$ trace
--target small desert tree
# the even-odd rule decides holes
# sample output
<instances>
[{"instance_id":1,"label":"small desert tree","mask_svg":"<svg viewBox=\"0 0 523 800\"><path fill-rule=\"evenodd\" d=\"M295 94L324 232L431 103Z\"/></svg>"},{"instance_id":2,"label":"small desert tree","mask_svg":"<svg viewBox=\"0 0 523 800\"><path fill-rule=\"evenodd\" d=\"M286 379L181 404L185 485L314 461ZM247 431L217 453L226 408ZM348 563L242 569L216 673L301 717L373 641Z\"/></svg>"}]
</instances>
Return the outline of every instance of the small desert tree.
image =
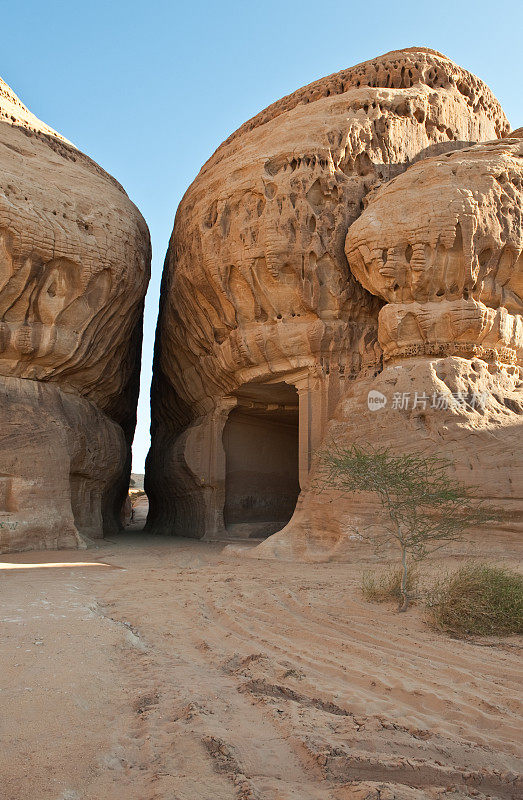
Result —
<instances>
[{"instance_id":1,"label":"small desert tree","mask_svg":"<svg viewBox=\"0 0 523 800\"><path fill-rule=\"evenodd\" d=\"M320 456L320 485L324 488L335 489L345 493L373 493L377 498L376 523L358 534L373 541L377 548L392 542L397 544L401 553L402 570L400 611L407 610L409 599L407 589L408 570L412 561L419 561L446 543L460 539L465 529L497 519L499 512L470 497L466 487L449 475L450 462L433 455L413 454L395 454L389 449L364 448L355 444L347 448L329 447Z\"/></svg>"}]
</instances>

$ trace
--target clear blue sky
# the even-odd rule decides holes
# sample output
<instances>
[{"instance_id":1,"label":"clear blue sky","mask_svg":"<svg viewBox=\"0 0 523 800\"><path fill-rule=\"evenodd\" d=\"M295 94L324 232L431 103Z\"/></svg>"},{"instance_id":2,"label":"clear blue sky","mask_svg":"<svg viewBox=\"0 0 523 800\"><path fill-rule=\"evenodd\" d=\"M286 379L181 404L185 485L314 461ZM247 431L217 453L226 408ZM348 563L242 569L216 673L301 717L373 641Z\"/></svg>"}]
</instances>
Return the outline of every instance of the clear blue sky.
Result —
<instances>
[{"instance_id":1,"label":"clear blue sky","mask_svg":"<svg viewBox=\"0 0 523 800\"><path fill-rule=\"evenodd\" d=\"M153 269L146 310L139 419L134 448L134 471L142 472L149 443L149 387L161 271L177 204L204 162L230 132L267 105L310 81L394 49L417 45L439 50L486 81L502 104L513 128L523 126L521 41L522 37L521 9L515 0L442 1L438 2L340 2L329 0L217 2L181 2L118 0L3 2L0 14L2 29L0 74L33 112L76 144L121 182L148 222L153 242Z\"/></svg>"}]
</instances>

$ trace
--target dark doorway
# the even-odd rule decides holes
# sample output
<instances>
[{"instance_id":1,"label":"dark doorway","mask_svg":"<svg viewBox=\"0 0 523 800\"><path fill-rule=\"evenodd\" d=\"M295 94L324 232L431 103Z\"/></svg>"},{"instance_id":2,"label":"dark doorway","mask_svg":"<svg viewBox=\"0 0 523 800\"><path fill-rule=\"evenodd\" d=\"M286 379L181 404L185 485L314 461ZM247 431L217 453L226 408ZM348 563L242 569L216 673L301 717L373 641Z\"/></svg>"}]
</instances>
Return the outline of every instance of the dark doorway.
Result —
<instances>
[{"instance_id":1,"label":"dark doorway","mask_svg":"<svg viewBox=\"0 0 523 800\"><path fill-rule=\"evenodd\" d=\"M298 451L298 395L295 388L284 383L270 384L247 384L237 393L239 405L231 411L224 430L223 441L226 457L226 497L224 511L224 523L230 535L238 538L265 537L283 528L289 521L294 511L299 492Z\"/></svg>"}]
</instances>

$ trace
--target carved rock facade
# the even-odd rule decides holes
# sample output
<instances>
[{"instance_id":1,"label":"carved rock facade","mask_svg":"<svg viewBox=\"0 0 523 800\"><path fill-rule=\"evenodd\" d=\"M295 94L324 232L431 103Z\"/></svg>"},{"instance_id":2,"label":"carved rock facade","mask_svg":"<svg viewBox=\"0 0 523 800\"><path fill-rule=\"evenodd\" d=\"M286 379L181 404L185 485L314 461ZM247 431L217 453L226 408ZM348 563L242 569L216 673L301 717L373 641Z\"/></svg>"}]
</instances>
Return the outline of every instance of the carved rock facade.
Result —
<instances>
[{"instance_id":1,"label":"carved rock facade","mask_svg":"<svg viewBox=\"0 0 523 800\"><path fill-rule=\"evenodd\" d=\"M79 545L83 535L97 538L118 525L119 506L127 490L131 443L134 430L139 379L143 303L150 271L150 246L147 225L118 182L76 148L33 116L5 84L0 80L0 394L0 551Z\"/></svg>"},{"instance_id":2,"label":"carved rock facade","mask_svg":"<svg viewBox=\"0 0 523 800\"><path fill-rule=\"evenodd\" d=\"M391 53L321 80L274 104L242 127L217 149L186 193L178 210L164 270L152 393L152 445L147 464L146 487L151 503L149 526L158 531L201 537L265 535L286 526L301 488L299 503L289 525L262 545L262 552L273 555L303 537L313 546L330 522L345 513L307 487L315 453L328 435L374 438L381 426L350 399L382 380L394 357L404 363L421 356L422 375L437 373L430 359L459 359L460 368L448 368L449 381L474 382L476 360L504 371L500 379L507 392L517 391L515 360L520 336L517 231L521 184L516 182L518 142L504 139L510 128L499 104L482 82L435 51L416 48ZM465 433L466 448L477 449L474 437ZM496 142L477 149L470 145L491 140ZM436 305L438 324L429 322ZM492 388L481 366L482 382ZM331 540L322 550L332 556Z\"/></svg>"},{"instance_id":3,"label":"carved rock facade","mask_svg":"<svg viewBox=\"0 0 523 800\"><path fill-rule=\"evenodd\" d=\"M378 338L385 366L376 377L359 376L341 400L324 440L344 446L354 442L390 447L399 452L417 450L442 453L452 464L456 477L502 511L500 527L510 532L521 532L523 516L523 383L521 373L523 342L523 227L522 223L523 139L518 131L507 138L420 162L377 192L359 219L347 230L346 251L352 272L364 286L387 301L378 316ZM318 494L309 489L302 497L290 526L259 547L259 554L314 559L346 557L356 529L364 530L373 517L373 498L362 496L350 499Z\"/></svg>"}]
</instances>

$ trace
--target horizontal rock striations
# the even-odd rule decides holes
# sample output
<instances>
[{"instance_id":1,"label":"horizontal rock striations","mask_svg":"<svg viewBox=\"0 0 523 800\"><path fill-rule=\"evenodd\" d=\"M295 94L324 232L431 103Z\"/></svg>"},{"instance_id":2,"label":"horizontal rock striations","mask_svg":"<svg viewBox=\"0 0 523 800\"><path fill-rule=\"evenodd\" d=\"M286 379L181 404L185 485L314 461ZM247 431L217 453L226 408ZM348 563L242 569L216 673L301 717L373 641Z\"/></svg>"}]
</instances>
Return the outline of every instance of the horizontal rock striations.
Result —
<instances>
[{"instance_id":1,"label":"horizontal rock striations","mask_svg":"<svg viewBox=\"0 0 523 800\"><path fill-rule=\"evenodd\" d=\"M136 412L140 360L143 301L150 271L150 242L145 222L120 185L99 166L29 112L4 82L0 82L0 379L5 424L0 435L0 494L13 498L0 511L0 523L17 524L18 535L2 540L2 549L56 546L61 536L56 527L69 513L70 544L82 533L96 537L117 524L117 508L125 483ZM58 491L61 500L55 523L47 513L45 525L37 509L47 507ZM39 417L33 434L25 415ZM69 490L65 453L71 461ZM75 425L78 442L74 443Z\"/></svg>"},{"instance_id":2,"label":"horizontal rock striations","mask_svg":"<svg viewBox=\"0 0 523 800\"><path fill-rule=\"evenodd\" d=\"M282 481L279 492L268 479L286 461L276 442L291 441L290 429L296 425L301 509L315 452L324 440L327 426L356 380L374 379L393 350L378 336L391 301L375 282L389 280L385 274L366 279L365 223L359 226L363 250L353 263L347 260L347 234L364 218L373 219L371 210L386 192L431 161L459 166L459 153L480 141L496 140L508 133L510 127L497 100L481 81L435 51L413 48L388 54L316 82L275 103L229 137L204 166L179 205L164 270L152 393L152 445L148 460L146 480L151 506L149 525L154 530L197 536L221 536L239 531L272 532L291 500L291 481ZM477 301L493 311L490 331L504 325L494 319L497 307L485 301L498 289L487 280ZM454 303L454 286L444 278L443 297ZM389 211L392 240L398 215L412 212ZM421 244L410 258L415 272L421 262ZM379 222L373 248L389 249L379 238ZM477 302L472 293L458 302ZM463 221L463 242L469 233Z\"/></svg>"},{"instance_id":3,"label":"horizontal rock striations","mask_svg":"<svg viewBox=\"0 0 523 800\"><path fill-rule=\"evenodd\" d=\"M520 532L523 515L523 384L521 372L523 337L523 158L523 138L509 137L418 162L378 191L347 234L345 247L351 270L366 288L386 301L378 316L378 339L385 367L375 376L358 376L347 390L327 428L324 446L359 444L391 447L395 452L418 451L441 454L451 462L456 478L500 510L500 528ZM372 520L375 498L362 496L347 498L318 494L309 488L302 496L290 525L259 548L260 554L315 559L348 557L356 530L364 531Z\"/></svg>"}]
</instances>

